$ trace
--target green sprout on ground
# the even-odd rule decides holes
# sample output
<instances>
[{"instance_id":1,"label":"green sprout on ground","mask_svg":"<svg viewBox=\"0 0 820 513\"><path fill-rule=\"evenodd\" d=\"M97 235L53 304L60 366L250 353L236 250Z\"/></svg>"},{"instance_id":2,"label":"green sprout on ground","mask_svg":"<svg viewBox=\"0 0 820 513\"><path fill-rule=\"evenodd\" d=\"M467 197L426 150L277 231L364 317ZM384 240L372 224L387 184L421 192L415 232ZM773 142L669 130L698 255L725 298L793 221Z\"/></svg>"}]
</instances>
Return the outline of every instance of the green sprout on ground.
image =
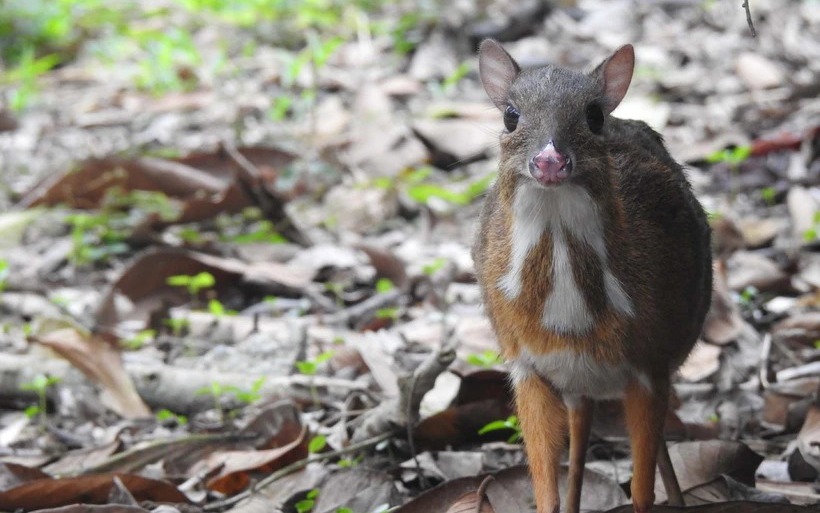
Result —
<instances>
[{"instance_id":1,"label":"green sprout on ground","mask_svg":"<svg viewBox=\"0 0 820 513\"><path fill-rule=\"evenodd\" d=\"M400 310L396 307L386 307L378 309L375 313L375 317L378 319L385 319L396 320L399 318L399 314Z\"/></svg>"},{"instance_id":2,"label":"green sprout on ground","mask_svg":"<svg viewBox=\"0 0 820 513\"><path fill-rule=\"evenodd\" d=\"M130 338L120 341L120 346L125 349L133 350L137 350L143 347L148 342L156 338L156 332L152 329L146 329L140 331Z\"/></svg>"},{"instance_id":3,"label":"green sprout on ground","mask_svg":"<svg viewBox=\"0 0 820 513\"><path fill-rule=\"evenodd\" d=\"M430 183L421 183L410 186L407 190L408 195L415 201L422 204L426 204L431 198L437 198L456 205L461 206L468 205L477 198L485 193L495 178L496 173L490 173L484 177L470 183L462 190L456 190Z\"/></svg>"},{"instance_id":4,"label":"green sprout on ground","mask_svg":"<svg viewBox=\"0 0 820 513\"><path fill-rule=\"evenodd\" d=\"M233 394L236 399L241 402L246 404L250 404L261 399L261 389L267 379L264 376L256 379L252 384L250 390L243 390L236 386L228 386L225 390Z\"/></svg>"},{"instance_id":5,"label":"green sprout on ground","mask_svg":"<svg viewBox=\"0 0 820 513\"><path fill-rule=\"evenodd\" d=\"M471 67L469 62L462 62L450 75L443 80L441 86L444 91L450 91L464 78L469 74Z\"/></svg>"},{"instance_id":6,"label":"green sprout on ground","mask_svg":"<svg viewBox=\"0 0 820 513\"><path fill-rule=\"evenodd\" d=\"M221 318L225 316L234 316L238 314L237 310L226 309L220 301L216 299L210 299L208 303L208 310L210 314L217 318Z\"/></svg>"},{"instance_id":7,"label":"green sprout on ground","mask_svg":"<svg viewBox=\"0 0 820 513\"><path fill-rule=\"evenodd\" d=\"M809 228L803 232L803 238L804 242L809 243L813 242L818 239L818 234L820 234L820 211L816 211L813 215L813 226Z\"/></svg>"},{"instance_id":8,"label":"green sprout on ground","mask_svg":"<svg viewBox=\"0 0 820 513\"><path fill-rule=\"evenodd\" d=\"M760 196L763 201L769 206L773 206L776 202L776 190L772 187L765 187L760 190Z\"/></svg>"},{"instance_id":9,"label":"green sprout on ground","mask_svg":"<svg viewBox=\"0 0 820 513\"><path fill-rule=\"evenodd\" d=\"M501 430L512 430L513 434L507 439L507 443L515 443L521 440L522 436L521 429L517 416L513 415L507 418L507 419L490 422L479 430L478 434L482 435L488 433Z\"/></svg>"},{"instance_id":10,"label":"green sprout on ground","mask_svg":"<svg viewBox=\"0 0 820 513\"><path fill-rule=\"evenodd\" d=\"M325 448L327 444L327 439L325 435L317 435L310 439L308 446L308 450L309 454L317 454Z\"/></svg>"},{"instance_id":11,"label":"green sprout on ground","mask_svg":"<svg viewBox=\"0 0 820 513\"><path fill-rule=\"evenodd\" d=\"M171 330L171 334L176 337L181 337L185 332L190 325L190 320L183 318L168 318L163 321L164 325L168 326Z\"/></svg>"},{"instance_id":12,"label":"green sprout on ground","mask_svg":"<svg viewBox=\"0 0 820 513\"><path fill-rule=\"evenodd\" d=\"M76 213L65 218L71 227L71 238L73 246L68 258L76 265L85 265L100 261L104 261L114 255L126 253L131 249L125 241L128 235L123 230L114 227L114 223L111 215L107 213L92 214L88 213Z\"/></svg>"},{"instance_id":13,"label":"green sprout on ground","mask_svg":"<svg viewBox=\"0 0 820 513\"><path fill-rule=\"evenodd\" d=\"M10 271L8 261L4 259L0 259L0 292L4 291L7 285L7 281Z\"/></svg>"},{"instance_id":14,"label":"green sprout on ground","mask_svg":"<svg viewBox=\"0 0 820 513\"><path fill-rule=\"evenodd\" d=\"M160 409L156 414L156 419L160 422L174 422L180 426L187 424L188 420L186 416L177 414L167 409Z\"/></svg>"},{"instance_id":15,"label":"green sprout on ground","mask_svg":"<svg viewBox=\"0 0 820 513\"><path fill-rule=\"evenodd\" d=\"M336 464L341 468L351 468L357 466L363 459L365 455L360 455L353 458L341 458Z\"/></svg>"},{"instance_id":16,"label":"green sprout on ground","mask_svg":"<svg viewBox=\"0 0 820 513\"><path fill-rule=\"evenodd\" d=\"M467 355L467 362L473 365L486 368L492 367L503 362L503 360L497 352L493 350L486 350L481 353L475 353Z\"/></svg>"},{"instance_id":17,"label":"green sprout on ground","mask_svg":"<svg viewBox=\"0 0 820 513\"><path fill-rule=\"evenodd\" d=\"M315 376L319 366L333 357L335 351L326 351L314 357L316 358L300 361L296 361L295 365L299 373L312 377ZM310 392L315 406L320 407L320 402L318 392L315 383L311 379Z\"/></svg>"},{"instance_id":18,"label":"green sprout on ground","mask_svg":"<svg viewBox=\"0 0 820 513\"><path fill-rule=\"evenodd\" d=\"M424 265L422 269L423 273L428 276L432 276L433 275L444 267L448 261L445 257L438 257L431 263Z\"/></svg>"},{"instance_id":19,"label":"green sprout on ground","mask_svg":"<svg viewBox=\"0 0 820 513\"><path fill-rule=\"evenodd\" d=\"M316 498L318 497L319 491L318 489L312 489L306 494L306 498L296 503L295 506L297 513L306 513L310 512L313 508L315 504Z\"/></svg>"},{"instance_id":20,"label":"green sprout on ground","mask_svg":"<svg viewBox=\"0 0 820 513\"><path fill-rule=\"evenodd\" d=\"M201 388L194 392L198 395L210 395L213 401L214 409L220 422L223 422L225 417L223 404L225 395L230 391L225 387L223 387L219 382L211 382L210 386Z\"/></svg>"},{"instance_id":21,"label":"green sprout on ground","mask_svg":"<svg viewBox=\"0 0 820 513\"><path fill-rule=\"evenodd\" d=\"M190 296L192 303L196 301L201 290L213 287L216 283L214 276L208 272L201 272L195 275L175 275L167 278L166 283L172 286L186 288Z\"/></svg>"},{"instance_id":22,"label":"green sprout on ground","mask_svg":"<svg viewBox=\"0 0 820 513\"><path fill-rule=\"evenodd\" d=\"M706 161L711 164L720 163L725 163L734 168L738 166L749 158L751 155L752 148L748 145L742 145L716 151L706 157Z\"/></svg>"},{"instance_id":23,"label":"green sprout on ground","mask_svg":"<svg viewBox=\"0 0 820 513\"><path fill-rule=\"evenodd\" d=\"M37 374L30 382L21 384L20 389L22 390L36 392L38 401L37 403L26 408L25 413L27 417L32 418L37 417L41 431L45 431L47 418L47 397L49 389L60 381L59 378L43 375L45 374Z\"/></svg>"},{"instance_id":24,"label":"green sprout on ground","mask_svg":"<svg viewBox=\"0 0 820 513\"><path fill-rule=\"evenodd\" d=\"M375 288L377 293L382 294L390 291L396 288L391 280L387 278L379 278L376 283Z\"/></svg>"}]
</instances>

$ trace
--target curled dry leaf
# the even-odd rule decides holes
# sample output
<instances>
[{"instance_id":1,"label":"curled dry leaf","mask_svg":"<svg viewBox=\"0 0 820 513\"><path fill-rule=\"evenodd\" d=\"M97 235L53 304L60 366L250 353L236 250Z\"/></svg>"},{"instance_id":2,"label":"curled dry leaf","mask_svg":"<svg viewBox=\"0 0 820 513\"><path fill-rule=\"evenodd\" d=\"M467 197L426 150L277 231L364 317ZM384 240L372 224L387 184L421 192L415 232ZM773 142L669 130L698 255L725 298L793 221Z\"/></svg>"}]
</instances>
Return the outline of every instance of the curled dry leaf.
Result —
<instances>
[{"instance_id":1,"label":"curled dry leaf","mask_svg":"<svg viewBox=\"0 0 820 513\"><path fill-rule=\"evenodd\" d=\"M709 496L708 488L722 475L728 475L737 481L749 486L754 486L756 469L763 458L743 443L718 440L685 442L670 445L669 449L670 457L678 478L681 489L687 497ZM667 500L666 492L659 474L656 474L655 493L657 502Z\"/></svg>"},{"instance_id":2,"label":"curled dry leaf","mask_svg":"<svg viewBox=\"0 0 820 513\"><path fill-rule=\"evenodd\" d=\"M22 484L42 479L50 479L49 475L35 468L30 467L14 463L0 462L0 491L3 491L14 488Z\"/></svg>"},{"instance_id":3,"label":"curled dry leaf","mask_svg":"<svg viewBox=\"0 0 820 513\"><path fill-rule=\"evenodd\" d=\"M313 272L296 264L282 264L271 262L248 264L235 259L223 258L187 250L163 248L144 251L127 267L111 286L101 302L97 312L97 331L105 333L112 331L120 319L115 307L115 295L121 294L127 297L134 305L129 317L138 318L146 322L152 313L174 305L183 304L191 299L180 287L172 287L167 284L167 278L176 275L195 275L201 272L208 272L215 277L215 289L219 295L232 288L239 288L248 283L262 284L273 290L284 292L302 288L313 279Z\"/></svg>"},{"instance_id":4,"label":"curled dry leaf","mask_svg":"<svg viewBox=\"0 0 820 513\"><path fill-rule=\"evenodd\" d=\"M102 397L103 402L115 412L125 418L147 417L151 415L151 411L140 397L129 375L123 368L120 353L100 337L89 333L83 333L75 328L62 328L34 337L35 341L52 349L79 369L88 378L101 386L105 393Z\"/></svg>"},{"instance_id":5,"label":"curled dry leaf","mask_svg":"<svg viewBox=\"0 0 820 513\"><path fill-rule=\"evenodd\" d=\"M722 261L716 260L713 267L713 291L710 308L707 314L703 328L703 336L705 340L714 344L723 345L727 344L738 336L744 322L737 307L731 298L726 275L725 265Z\"/></svg>"},{"instance_id":6,"label":"curled dry leaf","mask_svg":"<svg viewBox=\"0 0 820 513\"><path fill-rule=\"evenodd\" d=\"M58 479L40 479L0 493L0 502L4 509L14 510L18 508L24 510L33 510L58 507L67 504L78 503L105 504L113 487L113 478L117 476L137 501L146 501L177 503L188 503L186 497L175 487L167 482L130 474L103 474L97 475Z\"/></svg>"}]
</instances>

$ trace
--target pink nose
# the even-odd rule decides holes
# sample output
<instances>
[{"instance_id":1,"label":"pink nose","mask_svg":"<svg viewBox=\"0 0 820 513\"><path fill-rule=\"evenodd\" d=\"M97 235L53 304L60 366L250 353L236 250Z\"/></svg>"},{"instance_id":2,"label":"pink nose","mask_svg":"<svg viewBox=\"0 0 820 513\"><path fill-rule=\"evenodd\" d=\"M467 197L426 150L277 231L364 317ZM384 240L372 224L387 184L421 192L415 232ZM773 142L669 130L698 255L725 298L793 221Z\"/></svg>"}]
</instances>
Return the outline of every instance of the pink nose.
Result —
<instances>
[{"instance_id":1,"label":"pink nose","mask_svg":"<svg viewBox=\"0 0 820 513\"><path fill-rule=\"evenodd\" d=\"M532 158L530 169L533 176L543 184L556 184L561 182L569 176L569 169L567 157L557 150L554 145L553 141L549 141L548 145L541 150L537 155Z\"/></svg>"}]
</instances>

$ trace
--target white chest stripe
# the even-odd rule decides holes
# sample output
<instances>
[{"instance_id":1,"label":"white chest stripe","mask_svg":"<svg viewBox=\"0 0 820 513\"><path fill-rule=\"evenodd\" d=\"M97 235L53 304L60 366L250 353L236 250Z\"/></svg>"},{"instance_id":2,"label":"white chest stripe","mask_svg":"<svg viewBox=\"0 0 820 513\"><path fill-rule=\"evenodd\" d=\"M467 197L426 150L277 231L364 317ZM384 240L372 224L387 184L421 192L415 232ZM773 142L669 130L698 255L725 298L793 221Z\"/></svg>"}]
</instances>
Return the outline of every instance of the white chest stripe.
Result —
<instances>
[{"instance_id":1,"label":"white chest stripe","mask_svg":"<svg viewBox=\"0 0 820 513\"><path fill-rule=\"evenodd\" d=\"M552 190L523 185L516 190L513 205L511 258L508 272L500 278L497 286L509 300L515 299L521 292L521 276L526 259L530 251L540 240L545 230L549 228L553 239L553 255L552 292L546 300L544 307L543 323L545 327L564 333L584 333L592 326L592 319L582 294L574 280L570 252L562 230L566 229L574 237L591 247L600 260L604 276L605 291L608 301L616 311L629 316L634 315L634 308L630 299L608 266L602 223L595 204L584 189L576 186L568 185Z\"/></svg>"}]
</instances>

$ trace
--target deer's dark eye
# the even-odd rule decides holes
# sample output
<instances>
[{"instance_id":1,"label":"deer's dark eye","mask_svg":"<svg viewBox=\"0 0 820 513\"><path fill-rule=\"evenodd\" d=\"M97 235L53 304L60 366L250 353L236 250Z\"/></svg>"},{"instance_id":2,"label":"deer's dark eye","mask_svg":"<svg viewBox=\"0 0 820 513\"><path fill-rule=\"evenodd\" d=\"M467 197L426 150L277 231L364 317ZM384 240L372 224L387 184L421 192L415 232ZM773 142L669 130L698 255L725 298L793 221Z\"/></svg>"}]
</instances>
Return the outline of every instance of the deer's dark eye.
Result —
<instances>
[{"instance_id":1,"label":"deer's dark eye","mask_svg":"<svg viewBox=\"0 0 820 513\"><path fill-rule=\"evenodd\" d=\"M596 134L600 134L602 130L604 122L604 115L602 109L598 103L593 102L586 107L586 121L590 130Z\"/></svg>"},{"instance_id":2,"label":"deer's dark eye","mask_svg":"<svg viewBox=\"0 0 820 513\"><path fill-rule=\"evenodd\" d=\"M516 109L509 104L504 112L503 119L505 127L510 133L516 130L520 115L517 109Z\"/></svg>"}]
</instances>

